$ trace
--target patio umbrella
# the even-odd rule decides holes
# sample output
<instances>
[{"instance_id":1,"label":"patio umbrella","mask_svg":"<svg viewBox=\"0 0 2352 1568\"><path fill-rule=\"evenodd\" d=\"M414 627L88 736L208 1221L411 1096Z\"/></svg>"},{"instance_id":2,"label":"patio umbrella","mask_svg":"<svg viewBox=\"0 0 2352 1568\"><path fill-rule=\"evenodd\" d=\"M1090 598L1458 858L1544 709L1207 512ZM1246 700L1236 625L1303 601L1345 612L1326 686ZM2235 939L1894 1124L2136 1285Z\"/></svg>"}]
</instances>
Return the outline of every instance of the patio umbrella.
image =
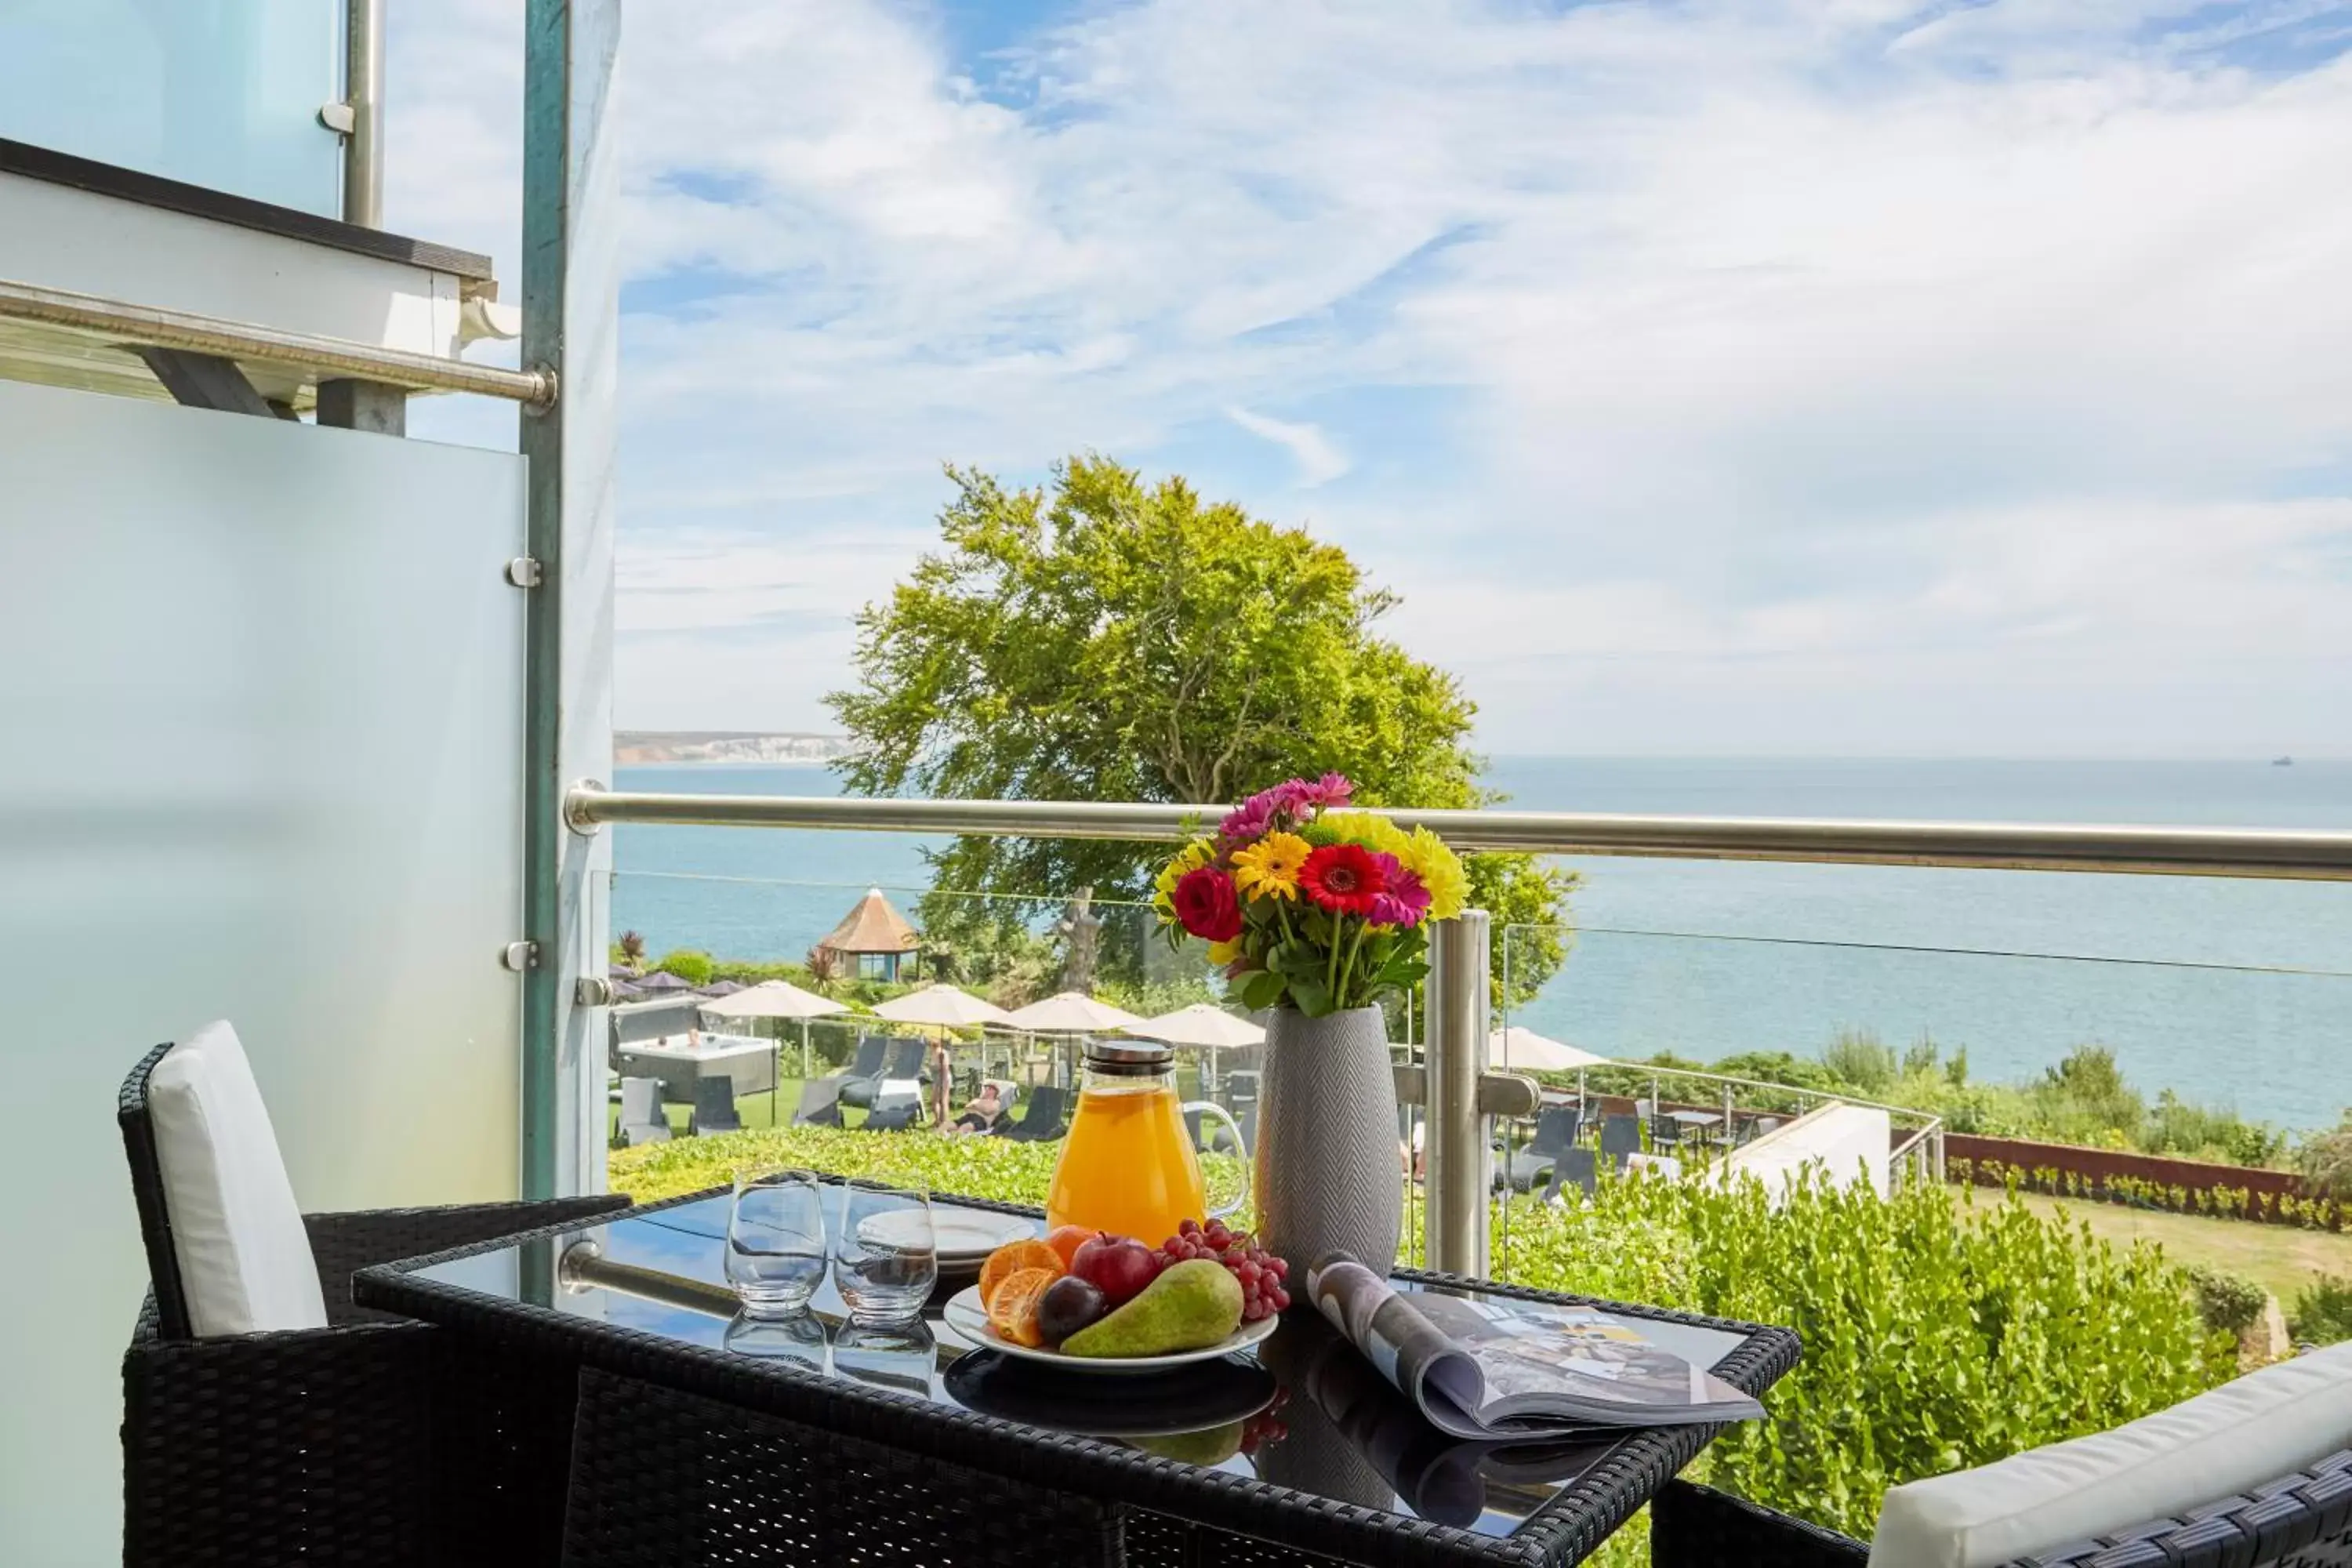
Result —
<instances>
[{"instance_id":1,"label":"patio umbrella","mask_svg":"<svg viewBox=\"0 0 2352 1568\"><path fill-rule=\"evenodd\" d=\"M1262 1045L1266 1035L1264 1026L1213 1004L1198 1003L1126 1026L1125 1033L1173 1045L1202 1047L1205 1054L1204 1093L1214 1094L1216 1050Z\"/></svg>"},{"instance_id":2,"label":"patio umbrella","mask_svg":"<svg viewBox=\"0 0 2352 1568\"><path fill-rule=\"evenodd\" d=\"M1013 1016L984 999L941 982L873 1006L873 1015L892 1022L934 1026L940 1029L940 1116L946 1118L949 1095L945 1031L1009 1022Z\"/></svg>"},{"instance_id":3,"label":"patio umbrella","mask_svg":"<svg viewBox=\"0 0 2352 1568\"><path fill-rule=\"evenodd\" d=\"M770 1018L800 1020L803 1043L803 1079L810 1074L808 1019L849 1012L851 1007L780 980L772 980L720 995L700 1008L700 1012L718 1017L734 1019ZM772 1092L772 1113L775 1110L780 1090Z\"/></svg>"},{"instance_id":4,"label":"patio umbrella","mask_svg":"<svg viewBox=\"0 0 2352 1568\"><path fill-rule=\"evenodd\" d=\"M1610 1059L1576 1047L1544 1037L1523 1026L1516 1026L1494 1032L1489 1038L1489 1061L1507 1070L1575 1070L1578 1074L1578 1100L1580 1108L1586 1098L1585 1069L1592 1066L1613 1065Z\"/></svg>"},{"instance_id":5,"label":"patio umbrella","mask_svg":"<svg viewBox=\"0 0 2352 1568\"><path fill-rule=\"evenodd\" d=\"M675 993L695 990L689 983L667 971L656 971L632 981L639 992L655 993Z\"/></svg>"},{"instance_id":6,"label":"patio umbrella","mask_svg":"<svg viewBox=\"0 0 2352 1568\"><path fill-rule=\"evenodd\" d=\"M1078 992L1067 990L1015 1010L1007 1020L1012 1026L1031 1033L1073 1037L1083 1034L1115 1032L1143 1021L1137 1016ZM1064 1070L1057 1065L1057 1076Z\"/></svg>"},{"instance_id":7,"label":"patio umbrella","mask_svg":"<svg viewBox=\"0 0 2352 1568\"><path fill-rule=\"evenodd\" d=\"M748 988L740 983L730 979L725 979L714 983L704 988L704 994L715 998L729 996Z\"/></svg>"}]
</instances>

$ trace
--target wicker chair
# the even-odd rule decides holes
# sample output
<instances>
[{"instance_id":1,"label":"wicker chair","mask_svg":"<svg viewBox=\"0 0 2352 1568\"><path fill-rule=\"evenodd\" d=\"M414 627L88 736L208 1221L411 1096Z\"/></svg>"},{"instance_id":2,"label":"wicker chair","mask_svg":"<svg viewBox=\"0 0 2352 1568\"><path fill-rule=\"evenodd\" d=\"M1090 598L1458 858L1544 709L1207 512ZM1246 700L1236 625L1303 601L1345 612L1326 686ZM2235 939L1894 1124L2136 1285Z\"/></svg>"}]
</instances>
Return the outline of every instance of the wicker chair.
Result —
<instances>
[{"instance_id":1,"label":"wicker chair","mask_svg":"<svg viewBox=\"0 0 2352 1568\"><path fill-rule=\"evenodd\" d=\"M2352 1451L2345 1451L2242 1495L2221 1499L2097 1539L2070 1543L2007 1566L2012 1568L2342 1568L2352 1563ZM1652 1562L1658 1568L1864 1568L1871 1549L1863 1542L1701 1486L1675 1480L1653 1501Z\"/></svg>"},{"instance_id":2,"label":"wicker chair","mask_svg":"<svg viewBox=\"0 0 2352 1568\"><path fill-rule=\"evenodd\" d=\"M117 1105L152 1280L125 1358L123 1562L127 1564L221 1565L298 1562L362 1565L479 1561L516 1564L551 1563L560 1537L575 1381L570 1369L509 1356L494 1361L459 1351L441 1330L353 1307L349 1281L356 1268L576 1218L585 1221L626 1205L625 1196L304 1215L327 1309L328 1327L196 1339L190 1327L147 1098L149 1079L170 1045L152 1050L125 1079Z\"/></svg>"}]
</instances>

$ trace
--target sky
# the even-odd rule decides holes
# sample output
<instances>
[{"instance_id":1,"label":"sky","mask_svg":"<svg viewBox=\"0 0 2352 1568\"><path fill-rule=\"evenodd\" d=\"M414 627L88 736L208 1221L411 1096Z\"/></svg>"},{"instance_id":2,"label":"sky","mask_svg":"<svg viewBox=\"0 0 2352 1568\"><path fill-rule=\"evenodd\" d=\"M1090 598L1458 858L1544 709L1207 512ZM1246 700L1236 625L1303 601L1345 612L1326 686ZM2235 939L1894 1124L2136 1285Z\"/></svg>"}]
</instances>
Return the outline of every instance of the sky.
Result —
<instances>
[{"instance_id":1,"label":"sky","mask_svg":"<svg viewBox=\"0 0 2352 1568\"><path fill-rule=\"evenodd\" d=\"M1463 679L1489 752L2260 756L2352 751L2352 6L2033 0L1568 5L1469 1L627 0L618 119L625 210L616 721L625 728L833 729L823 695L846 682L855 610L884 595L933 539L950 461L1034 484L1067 453L1094 450L1339 542L1402 599L1388 634ZM487 252L517 289L521 6L513 0L407 0L390 10L390 226ZM510 409L455 399L418 408L412 434L510 447Z\"/></svg>"}]
</instances>

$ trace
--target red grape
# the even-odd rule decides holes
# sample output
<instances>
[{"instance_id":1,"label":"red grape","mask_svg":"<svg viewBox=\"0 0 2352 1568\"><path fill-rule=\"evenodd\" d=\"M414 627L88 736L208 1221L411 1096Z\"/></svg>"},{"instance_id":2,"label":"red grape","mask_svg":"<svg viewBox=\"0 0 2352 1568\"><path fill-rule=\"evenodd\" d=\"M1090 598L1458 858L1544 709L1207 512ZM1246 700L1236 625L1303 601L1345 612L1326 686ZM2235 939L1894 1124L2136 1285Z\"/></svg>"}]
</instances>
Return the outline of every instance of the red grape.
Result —
<instances>
[{"instance_id":1,"label":"red grape","mask_svg":"<svg viewBox=\"0 0 2352 1568\"><path fill-rule=\"evenodd\" d=\"M1199 1221L1189 1219L1181 1222L1177 1235L1162 1244L1161 1250L1171 1261L1206 1258L1215 1259L1231 1271L1243 1290L1243 1321L1255 1322L1289 1307L1290 1298L1284 1283L1289 1268L1286 1261L1264 1250L1249 1233L1233 1231L1221 1221L1212 1220L1204 1228Z\"/></svg>"}]
</instances>

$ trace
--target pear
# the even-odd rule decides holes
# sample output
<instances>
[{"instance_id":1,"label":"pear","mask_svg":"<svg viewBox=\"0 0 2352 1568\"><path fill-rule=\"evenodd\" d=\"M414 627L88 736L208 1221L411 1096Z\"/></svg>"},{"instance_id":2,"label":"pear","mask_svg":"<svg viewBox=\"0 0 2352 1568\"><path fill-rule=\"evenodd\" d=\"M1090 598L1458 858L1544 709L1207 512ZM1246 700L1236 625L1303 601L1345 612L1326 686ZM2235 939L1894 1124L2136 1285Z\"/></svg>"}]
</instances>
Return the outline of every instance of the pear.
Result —
<instances>
[{"instance_id":1,"label":"pear","mask_svg":"<svg viewBox=\"0 0 2352 1568\"><path fill-rule=\"evenodd\" d=\"M1240 1324L1244 1297L1239 1282L1223 1264L1207 1258L1172 1263L1135 1298L1061 1342L1064 1354L1097 1358L1138 1358L1212 1346L1230 1336Z\"/></svg>"},{"instance_id":2,"label":"pear","mask_svg":"<svg viewBox=\"0 0 2352 1568\"><path fill-rule=\"evenodd\" d=\"M1205 1468L1219 1465L1239 1453L1247 1430L1245 1422L1234 1421L1212 1428L1185 1433L1150 1436L1130 1436L1124 1440L1142 1450Z\"/></svg>"}]
</instances>

